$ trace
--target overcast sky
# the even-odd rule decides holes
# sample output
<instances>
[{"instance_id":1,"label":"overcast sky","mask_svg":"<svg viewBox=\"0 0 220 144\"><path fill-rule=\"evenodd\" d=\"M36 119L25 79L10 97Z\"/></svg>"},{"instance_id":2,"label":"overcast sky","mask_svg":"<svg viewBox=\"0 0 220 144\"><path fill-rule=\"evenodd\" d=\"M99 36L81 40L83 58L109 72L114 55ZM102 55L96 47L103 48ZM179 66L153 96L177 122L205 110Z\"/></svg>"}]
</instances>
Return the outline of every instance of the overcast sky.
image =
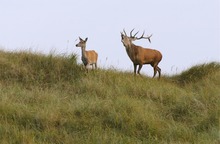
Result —
<instances>
[{"instance_id":1,"label":"overcast sky","mask_svg":"<svg viewBox=\"0 0 220 144\"><path fill-rule=\"evenodd\" d=\"M139 37L144 30L147 35L153 34L151 39L152 43L150 43L146 40L139 40L134 43L138 45L159 50L163 55L163 59L159 65L162 70L162 73L171 74L179 73L193 65L213 61L220 61L220 0L128 0L38 0L0 0L0 49L8 51L29 50L34 52L64 54L78 53L80 64L81 49L74 46L78 41L78 36L84 38L88 37L87 46L88 50L94 49L98 52L99 56L98 62L100 67L108 68L113 67L120 70L133 71L133 65L128 57L124 47L121 42L120 32L124 29L129 33L134 27L139 33ZM149 64L143 67L141 72L153 76L153 70Z\"/></svg>"}]
</instances>

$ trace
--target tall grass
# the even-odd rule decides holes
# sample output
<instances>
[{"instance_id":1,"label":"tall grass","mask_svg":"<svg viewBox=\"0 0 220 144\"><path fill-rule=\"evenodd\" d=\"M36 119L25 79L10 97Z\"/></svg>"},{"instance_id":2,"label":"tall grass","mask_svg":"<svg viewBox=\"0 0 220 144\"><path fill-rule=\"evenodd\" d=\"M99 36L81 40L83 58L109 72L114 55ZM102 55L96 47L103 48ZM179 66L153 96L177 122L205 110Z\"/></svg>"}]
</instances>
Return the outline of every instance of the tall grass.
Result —
<instances>
[{"instance_id":1,"label":"tall grass","mask_svg":"<svg viewBox=\"0 0 220 144\"><path fill-rule=\"evenodd\" d=\"M202 64L194 66L187 70L183 72L179 75L174 76L178 83L183 85L186 84L199 81L200 80L209 75L210 75L214 74L220 70L220 64L216 62L212 62L210 63Z\"/></svg>"},{"instance_id":2,"label":"tall grass","mask_svg":"<svg viewBox=\"0 0 220 144\"><path fill-rule=\"evenodd\" d=\"M137 76L135 77L131 73L120 72L112 69L104 70L100 69L86 73L84 69L76 63L76 55L61 56L36 54L28 52L8 53L10 52L0 52L0 67L1 71L0 76L0 141L3 143L219 143L219 125L220 69L219 63L211 63L198 65L178 75L169 77L165 77L160 80Z\"/></svg>"},{"instance_id":3,"label":"tall grass","mask_svg":"<svg viewBox=\"0 0 220 144\"><path fill-rule=\"evenodd\" d=\"M81 74L79 70L80 68L81 67L76 64L76 55L60 56L56 56L52 54L46 56L42 54L36 54L29 52L10 53L0 52L1 59L0 60L0 71L1 69L0 78L3 80L21 83L25 85L34 85L41 84L50 85L54 85L54 84L66 81L73 81L79 78Z\"/></svg>"}]
</instances>

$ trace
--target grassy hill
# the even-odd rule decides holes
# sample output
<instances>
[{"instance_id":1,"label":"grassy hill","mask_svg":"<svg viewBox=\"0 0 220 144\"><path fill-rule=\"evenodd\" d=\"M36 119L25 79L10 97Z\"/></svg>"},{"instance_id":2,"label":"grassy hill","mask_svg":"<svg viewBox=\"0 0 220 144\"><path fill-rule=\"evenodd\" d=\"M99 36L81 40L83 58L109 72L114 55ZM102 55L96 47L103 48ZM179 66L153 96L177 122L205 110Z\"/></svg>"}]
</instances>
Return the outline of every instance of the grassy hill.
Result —
<instances>
[{"instance_id":1,"label":"grassy hill","mask_svg":"<svg viewBox=\"0 0 220 144\"><path fill-rule=\"evenodd\" d=\"M215 62L194 66L178 75L170 76L164 76L159 80L146 77L136 76L134 77L132 73L117 71L113 69L106 70L100 69L86 74L81 65L77 65L75 55L63 55L65 56L45 55L28 52L16 52L16 53L0 51L0 139L1 143L39 143L43 144L52 143L83 143L87 144L100 143L114 144L123 143L192 143L205 144L218 143L220 139L219 135L220 89L220 64Z\"/></svg>"}]
</instances>

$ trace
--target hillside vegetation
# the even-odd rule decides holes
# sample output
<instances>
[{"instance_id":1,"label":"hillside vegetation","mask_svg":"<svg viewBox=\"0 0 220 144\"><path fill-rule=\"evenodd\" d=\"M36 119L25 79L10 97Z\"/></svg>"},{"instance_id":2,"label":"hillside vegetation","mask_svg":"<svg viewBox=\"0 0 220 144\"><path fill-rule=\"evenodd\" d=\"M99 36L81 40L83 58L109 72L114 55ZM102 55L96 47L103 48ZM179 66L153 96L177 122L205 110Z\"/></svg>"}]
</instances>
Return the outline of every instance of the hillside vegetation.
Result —
<instances>
[{"instance_id":1,"label":"hillside vegetation","mask_svg":"<svg viewBox=\"0 0 220 144\"><path fill-rule=\"evenodd\" d=\"M0 139L1 143L22 143L59 144L63 143L68 144L96 144L141 143L185 143L214 144L220 142L219 134L220 88L220 64L215 62L194 66L178 75L170 76L162 76L161 80L149 78L144 76L135 76L131 73L118 71L113 69L104 70L100 69L86 73L82 66L76 64L76 55L66 55L60 56L52 55L45 55L28 52L8 52L0 51Z\"/></svg>"}]
</instances>

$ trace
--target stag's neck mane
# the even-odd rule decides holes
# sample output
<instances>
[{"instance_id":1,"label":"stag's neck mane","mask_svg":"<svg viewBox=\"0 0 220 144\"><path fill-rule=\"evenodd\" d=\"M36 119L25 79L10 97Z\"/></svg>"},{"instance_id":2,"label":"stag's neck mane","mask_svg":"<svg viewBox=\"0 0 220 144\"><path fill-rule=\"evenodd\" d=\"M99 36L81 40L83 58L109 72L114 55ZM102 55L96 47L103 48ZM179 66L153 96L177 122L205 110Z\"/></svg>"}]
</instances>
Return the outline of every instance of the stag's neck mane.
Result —
<instances>
[{"instance_id":1,"label":"stag's neck mane","mask_svg":"<svg viewBox=\"0 0 220 144\"><path fill-rule=\"evenodd\" d=\"M135 55L137 54L137 50L139 46L136 45L132 43L130 44L132 45L126 46L126 51L129 57L133 62L136 57Z\"/></svg>"}]
</instances>

